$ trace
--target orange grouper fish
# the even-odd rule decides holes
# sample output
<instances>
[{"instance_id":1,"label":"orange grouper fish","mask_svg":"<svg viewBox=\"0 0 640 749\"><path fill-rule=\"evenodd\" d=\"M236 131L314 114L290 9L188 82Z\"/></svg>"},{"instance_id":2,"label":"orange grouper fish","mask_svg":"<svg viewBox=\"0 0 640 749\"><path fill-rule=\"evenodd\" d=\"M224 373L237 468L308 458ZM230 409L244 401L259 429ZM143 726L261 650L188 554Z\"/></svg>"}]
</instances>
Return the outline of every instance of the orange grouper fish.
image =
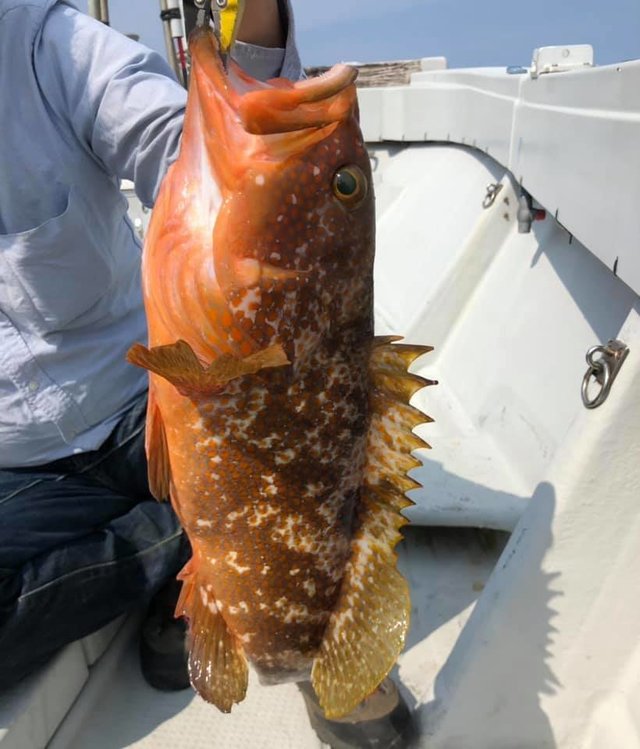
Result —
<instances>
[{"instance_id":1,"label":"orange grouper fish","mask_svg":"<svg viewBox=\"0 0 640 749\"><path fill-rule=\"evenodd\" d=\"M358 125L354 69L338 65L323 76L293 84L281 79L260 84L231 63L227 74L212 33L199 29L191 38L192 73L181 152L164 180L147 237L143 262L144 293L151 346L133 345L128 360L151 371L146 440L151 488L157 498L169 497L191 542L194 555L181 574L183 589L176 613L189 619L191 680L199 694L225 712L245 696L250 661L265 684L310 679L327 717L343 716L374 691L393 666L403 646L410 608L407 584L397 570L394 548L404 521L399 511L410 504L403 492L416 485L405 473L417 463L410 451L425 444L410 429L428 418L407 403L412 394L427 382L406 372L410 362L429 348L400 345L373 336L374 201L369 160Z\"/></svg>"}]
</instances>

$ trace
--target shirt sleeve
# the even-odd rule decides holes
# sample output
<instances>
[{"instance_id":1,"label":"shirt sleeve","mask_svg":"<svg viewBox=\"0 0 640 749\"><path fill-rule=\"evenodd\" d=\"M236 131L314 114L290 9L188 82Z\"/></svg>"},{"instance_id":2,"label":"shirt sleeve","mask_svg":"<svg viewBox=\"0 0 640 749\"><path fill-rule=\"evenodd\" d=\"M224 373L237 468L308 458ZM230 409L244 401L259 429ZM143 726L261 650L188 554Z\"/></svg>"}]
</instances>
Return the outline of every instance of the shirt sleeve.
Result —
<instances>
[{"instance_id":1,"label":"shirt sleeve","mask_svg":"<svg viewBox=\"0 0 640 749\"><path fill-rule=\"evenodd\" d=\"M167 168L177 158L186 104L186 92L176 80L170 67L159 54L69 6L58 4L48 13L34 48L34 66L42 91L55 114L109 174L133 181L138 196L144 205L152 206ZM270 78L273 71L292 77L302 77L301 68L293 40L292 16L287 19L287 49L274 51L247 45L236 53L239 62L253 73L266 72Z\"/></svg>"},{"instance_id":2,"label":"shirt sleeve","mask_svg":"<svg viewBox=\"0 0 640 749\"><path fill-rule=\"evenodd\" d=\"M166 169L177 157L186 101L186 92L176 80L169 66L160 55L73 8L65 5L55 5L47 16L34 49L34 62L37 78L48 102L61 121L62 128L69 128L109 174L133 181L139 198L145 205L152 206Z\"/></svg>"}]
</instances>

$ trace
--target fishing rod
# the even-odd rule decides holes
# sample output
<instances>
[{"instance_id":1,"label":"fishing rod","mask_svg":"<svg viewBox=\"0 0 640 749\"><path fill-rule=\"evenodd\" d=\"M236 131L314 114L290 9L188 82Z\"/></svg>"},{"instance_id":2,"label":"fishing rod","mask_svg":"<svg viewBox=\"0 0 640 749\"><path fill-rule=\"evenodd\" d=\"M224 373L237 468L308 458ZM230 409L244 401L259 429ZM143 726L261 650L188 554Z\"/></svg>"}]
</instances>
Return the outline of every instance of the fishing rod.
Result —
<instances>
[{"instance_id":1,"label":"fishing rod","mask_svg":"<svg viewBox=\"0 0 640 749\"><path fill-rule=\"evenodd\" d=\"M88 11L90 15L105 24L109 26L109 15L108 0L88 0Z\"/></svg>"},{"instance_id":2,"label":"fishing rod","mask_svg":"<svg viewBox=\"0 0 640 749\"><path fill-rule=\"evenodd\" d=\"M188 83L188 67L185 37L185 21L184 4L179 0L160 0L160 17L163 23L164 35L168 61L182 85L186 87Z\"/></svg>"}]
</instances>

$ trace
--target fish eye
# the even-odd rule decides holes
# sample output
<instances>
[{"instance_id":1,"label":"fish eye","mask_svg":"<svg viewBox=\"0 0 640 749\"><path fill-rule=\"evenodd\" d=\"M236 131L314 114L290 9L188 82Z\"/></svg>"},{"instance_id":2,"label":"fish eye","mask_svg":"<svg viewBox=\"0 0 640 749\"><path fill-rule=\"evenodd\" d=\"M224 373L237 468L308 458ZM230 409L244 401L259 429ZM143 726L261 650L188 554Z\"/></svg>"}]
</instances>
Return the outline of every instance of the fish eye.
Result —
<instances>
[{"instance_id":1,"label":"fish eye","mask_svg":"<svg viewBox=\"0 0 640 749\"><path fill-rule=\"evenodd\" d=\"M368 189L366 177L360 168L356 165L344 166L337 170L333 177L332 186L334 195L348 207L355 207L359 205L366 196Z\"/></svg>"}]
</instances>

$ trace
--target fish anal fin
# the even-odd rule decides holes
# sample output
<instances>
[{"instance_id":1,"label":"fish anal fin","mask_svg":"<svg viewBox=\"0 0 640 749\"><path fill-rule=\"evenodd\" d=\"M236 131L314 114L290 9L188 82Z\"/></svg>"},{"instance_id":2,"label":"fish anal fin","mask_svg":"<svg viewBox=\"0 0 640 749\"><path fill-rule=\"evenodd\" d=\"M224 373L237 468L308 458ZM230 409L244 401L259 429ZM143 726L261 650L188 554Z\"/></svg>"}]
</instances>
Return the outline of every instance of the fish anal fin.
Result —
<instances>
[{"instance_id":1,"label":"fish anal fin","mask_svg":"<svg viewBox=\"0 0 640 749\"><path fill-rule=\"evenodd\" d=\"M241 645L229 629L216 603L212 585L203 580L196 570L196 563L192 559L178 576L184 581L175 616L185 616L189 623L189 675L193 687L205 701L212 703L222 712L229 713L234 705L245 698L248 682L248 664Z\"/></svg>"},{"instance_id":2,"label":"fish anal fin","mask_svg":"<svg viewBox=\"0 0 640 749\"><path fill-rule=\"evenodd\" d=\"M394 665L403 647L410 616L410 602L408 585L396 567L396 555L393 549L400 538L399 528L407 522L396 510L365 490L360 509L360 525L352 541L352 554L344 577L339 599L330 619L312 670L312 684L327 718L332 719L344 717L377 688Z\"/></svg>"},{"instance_id":3,"label":"fish anal fin","mask_svg":"<svg viewBox=\"0 0 640 749\"><path fill-rule=\"evenodd\" d=\"M203 366L189 344L182 339L172 344L155 347L149 349L141 344L133 344L127 355L127 360L131 363L155 373L172 383L181 394L188 397L194 397L213 394L219 391L230 381L242 376L252 374L266 368L283 366L290 363L281 345L276 344L244 358L239 358L229 354L221 356L215 360L207 367Z\"/></svg>"},{"instance_id":4,"label":"fish anal fin","mask_svg":"<svg viewBox=\"0 0 640 749\"><path fill-rule=\"evenodd\" d=\"M148 464L148 473L149 487L152 494L158 501L164 501L169 499L170 487L170 468L169 455L165 431L160 411L156 402L154 389L150 386L147 412L145 441Z\"/></svg>"}]
</instances>

